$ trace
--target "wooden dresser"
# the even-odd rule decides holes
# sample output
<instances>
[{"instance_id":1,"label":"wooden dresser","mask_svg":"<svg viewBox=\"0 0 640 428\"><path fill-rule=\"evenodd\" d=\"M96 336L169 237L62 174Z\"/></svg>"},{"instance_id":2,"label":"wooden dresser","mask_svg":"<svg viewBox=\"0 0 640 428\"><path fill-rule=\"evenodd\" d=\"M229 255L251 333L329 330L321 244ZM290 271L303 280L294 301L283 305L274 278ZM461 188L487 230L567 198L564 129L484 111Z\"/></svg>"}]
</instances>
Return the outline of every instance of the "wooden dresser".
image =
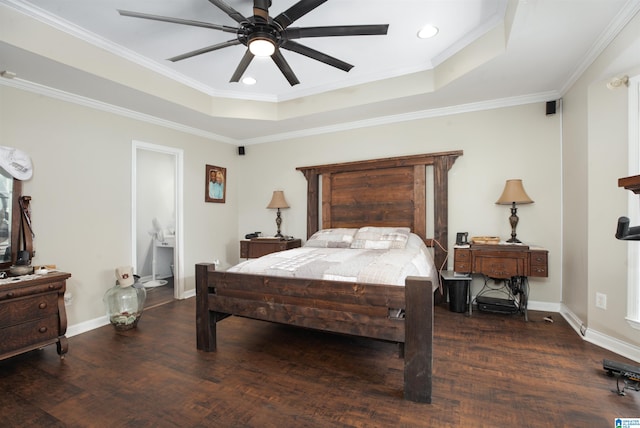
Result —
<instances>
[{"instance_id":1,"label":"wooden dresser","mask_svg":"<svg viewBox=\"0 0 640 428\"><path fill-rule=\"evenodd\" d=\"M0 359L8 358L22 353L56 343L58 354L63 358L68 349L68 342L66 337L67 321L64 303L64 295L66 287L66 281L72 274L60 272L53 272L43 275L31 275L32 279L19 280L14 282L9 278L0 281Z\"/></svg>"}]
</instances>

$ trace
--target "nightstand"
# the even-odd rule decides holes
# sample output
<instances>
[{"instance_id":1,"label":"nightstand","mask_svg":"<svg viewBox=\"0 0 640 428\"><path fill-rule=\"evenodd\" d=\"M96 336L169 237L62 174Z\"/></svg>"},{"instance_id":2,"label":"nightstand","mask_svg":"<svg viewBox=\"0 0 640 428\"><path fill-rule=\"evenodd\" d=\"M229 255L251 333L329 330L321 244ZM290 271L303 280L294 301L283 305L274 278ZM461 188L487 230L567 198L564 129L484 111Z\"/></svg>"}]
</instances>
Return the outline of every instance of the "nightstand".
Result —
<instances>
[{"instance_id":1,"label":"nightstand","mask_svg":"<svg viewBox=\"0 0 640 428\"><path fill-rule=\"evenodd\" d=\"M283 240L276 238L255 238L257 239L245 240L240 240L240 258L255 258L272 253L301 247L301 239Z\"/></svg>"},{"instance_id":2,"label":"nightstand","mask_svg":"<svg viewBox=\"0 0 640 428\"><path fill-rule=\"evenodd\" d=\"M473 244L469 246L458 246L454 248L454 272L469 274L473 273L482 274L487 278L504 281L506 287L511 293L519 298L515 308L523 313L526 321L528 318L527 310L528 298L528 277L548 277L548 250L541 248L531 248L525 245L512 245L500 244L496 245L486 244ZM476 303L483 293L484 288L476 296ZM511 309L510 307L503 310Z\"/></svg>"}]
</instances>

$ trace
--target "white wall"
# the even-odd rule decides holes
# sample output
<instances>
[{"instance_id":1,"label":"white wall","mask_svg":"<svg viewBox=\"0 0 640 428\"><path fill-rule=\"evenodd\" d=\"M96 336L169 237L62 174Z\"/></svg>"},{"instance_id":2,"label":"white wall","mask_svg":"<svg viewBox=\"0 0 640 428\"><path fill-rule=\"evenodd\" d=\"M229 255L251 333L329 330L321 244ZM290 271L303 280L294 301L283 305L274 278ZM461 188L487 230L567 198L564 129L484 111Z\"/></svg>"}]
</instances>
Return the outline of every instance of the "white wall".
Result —
<instances>
[{"instance_id":1,"label":"white wall","mask_svg":"<svg viewBox=\"0 0 640 428\"><path fill-rule=\"evenodd\" d=\"M574 316L588 327L587 339L601 335L637 347L629 350L630 358L639 355L640 333L625 322L627 294L627 244L614 239L618 217L626 215L628 191L618 187L617 179L628 175L628 89L623 87L613 91L606 88L606 83L611 79L625 74L632 75L640 73L640 16L636 16L584 73L564 97L563 147L564 209L564 279L563 303ZM595 307L595 292L607 294L607 309Z\"/></svg>"},{"instance_id":2,"label":"white wall","mask_svg":"<svg viewBox=\"0 0 640 428\"><path fill-rule=\"evenodd\" d=\"M221 259L237 246L237 185L233 178L228 181L229 190L225 204L204 203L205 164L227 166L230 178L236 176L235 164L237 159L235 147L132 119L0 85L0 145L15 147L25 151L31 156L34 166L33 178L24 182L24 194L32 196L32 216L36 236L34 264L54 264L73 275L67 284L74 300L67 310L70 326L104 316L103 293L115 283L114 267L131 264L131 143L135 140L184 149L184 244L185 290L194 290L194 263Z\"/></svg>"},{"instance_id":3,"label":"white wall","mask_svg":"<svg viewBox=\"0 0 640 428\"><path fill-rule=\"evenodd\" d=\"M405 122L248 147L239 164L242 175L239 197L239 235L258 230L273 235L275 231L275 213L265 208L269 201L273 190L282 189L291 208L283 211L283 233L306 239L306 179L295 167L462 149L465 154L457 160L450 172L449 237L451 248L457 231L467 231L471 235L496 235L506 239L510 238L509 207L494 204L501 194L506 178L521 178L528 193L536 203L519 208L518 236L523 242L543 246L549 250L549 279L531 279L531 299L543 303L558 303L561 298L561 268L560 115L546 116L543 103ZM480 284L476 283L473 290L478 291Z\"/></svg>"}]
</instances>

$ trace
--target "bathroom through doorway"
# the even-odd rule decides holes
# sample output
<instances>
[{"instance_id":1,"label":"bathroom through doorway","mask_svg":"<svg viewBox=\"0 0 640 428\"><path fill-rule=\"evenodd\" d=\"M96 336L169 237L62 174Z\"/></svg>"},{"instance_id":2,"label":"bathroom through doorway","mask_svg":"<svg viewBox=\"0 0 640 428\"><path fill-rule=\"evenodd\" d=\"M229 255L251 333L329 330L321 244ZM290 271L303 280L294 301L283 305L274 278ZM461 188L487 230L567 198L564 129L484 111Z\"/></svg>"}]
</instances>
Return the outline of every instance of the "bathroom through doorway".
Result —
<instances>
[{"instance_id":1,"label":"bathroom through doorway","mask_svg":"<svg viewBox=\"0 0 640 428\"><path fill-rule=\"evenodd\" d=\"M147 289L147 302L144 307L151 307L177 299L183 298L184 288L182 262L182 158L183 154L181 149L135 141L132 145L132 263L135 274L139 276L138 281Z\"/></svg>"}]
</instances>

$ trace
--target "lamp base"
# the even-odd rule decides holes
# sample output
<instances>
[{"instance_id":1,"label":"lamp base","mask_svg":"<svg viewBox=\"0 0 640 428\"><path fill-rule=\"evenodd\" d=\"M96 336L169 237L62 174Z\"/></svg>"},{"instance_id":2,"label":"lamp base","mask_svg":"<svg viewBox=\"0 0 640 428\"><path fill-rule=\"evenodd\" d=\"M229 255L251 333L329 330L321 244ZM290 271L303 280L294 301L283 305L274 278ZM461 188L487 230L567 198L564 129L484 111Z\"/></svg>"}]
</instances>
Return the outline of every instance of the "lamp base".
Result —
<instances>
[{"instance_id":1,"label":"lamp base","mask_svg":"<svg viewBox=\"0 0 640 428\"><path fill-rule=\"evenodd\" d=\"M282 221L280 209L279 207L277 210L276 222L277 228L277 232L275 235L276 238L283 238L283 236L281 233L281 225Z\"/></svg>"},{"instance_id":2,"label":"lamp base","mask_svg":"<svg viewBox=\"0 0 640 428\"><path fill-rule=\"evenodd\" d=\"M518 216L517 215L517 211L516 202L512 203L511 212L511 216L510 214L509 220L512 230L511 234L511 238L506 242L510 243L521 243L521 241L516 238L516 228L518 224L519 220Z\"/></svg>"}]
</instances>

